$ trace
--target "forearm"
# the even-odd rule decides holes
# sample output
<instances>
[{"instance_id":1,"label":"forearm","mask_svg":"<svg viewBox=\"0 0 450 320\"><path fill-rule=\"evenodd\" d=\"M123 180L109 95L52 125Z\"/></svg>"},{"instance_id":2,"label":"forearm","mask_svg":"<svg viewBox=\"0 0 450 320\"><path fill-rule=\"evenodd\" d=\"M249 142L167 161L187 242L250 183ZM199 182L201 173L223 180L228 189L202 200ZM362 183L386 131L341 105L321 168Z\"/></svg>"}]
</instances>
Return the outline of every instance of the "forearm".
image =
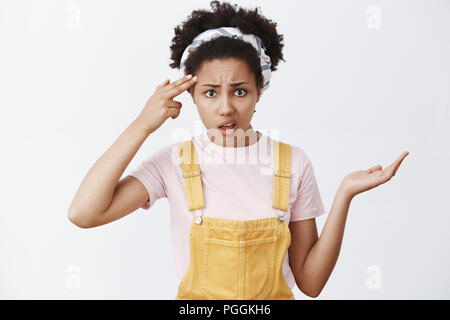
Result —
<instances>
[{"instance_id":1,"label":"forearm","mask_svg":"<svg viewBox=\"0 0 450 320\"><path fill-rule=\"evenodd\" d=\"M329 278L335 266L340 252L345 226L347 216L352 197L348 196L340 186L334 198L332 206L318 241L312 246L305 259L299 275L299 280L302 292L308 292L315 296L319 295Z\"/></svg>"},{"instance_id":2,"label":"forearm","mask_svg":"<svg viewBox=\"0 0 450 320\"><path fill-rule=\"evenodd\" d=\"M87 173L78 189L74 198L69 208L69 216L76 219L84 219L99 215L106 211L112 200L115 189L118 182L123 173L143 143L153 131L147 129L137 117L124 131L99 159L97 160Z\"/></svg>"}]
</instances>

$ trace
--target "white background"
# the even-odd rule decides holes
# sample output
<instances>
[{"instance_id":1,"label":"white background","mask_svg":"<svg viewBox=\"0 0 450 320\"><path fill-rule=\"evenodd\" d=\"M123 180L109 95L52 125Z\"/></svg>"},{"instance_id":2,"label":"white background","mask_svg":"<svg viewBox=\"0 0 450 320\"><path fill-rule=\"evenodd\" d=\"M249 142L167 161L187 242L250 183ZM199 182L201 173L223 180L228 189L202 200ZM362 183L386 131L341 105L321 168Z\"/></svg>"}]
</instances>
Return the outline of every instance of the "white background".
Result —
<instances>
[{"instance_id":1,"label":"white background","mask_svg":"<svg viewBox=\"0 0 450 320\"><path fill-rule=\"evenodd\" d=\"M67 210L82 179L89 169L136 117L158 84L169 78L174 82L182 73L170 68L169 49L174 27L184 21L193 9L209 9L209 1L4 1L0 1L0 135L1 143L0 260L0 298L9 299L174 299L179 281L175 272L170 234L170 217L167 199L161 199L148 211L140 210L114 223L88 230L77 228L67 219ZM406 149L410 153L392 180L355 198L351 204L339 259L319 299L450 299L450 211L448 203L450 172L450 1L400 1L238 1L241 6L261 8L264 15L278 23L278 31L285 36L284 60L272 77L271 86L260 101L252 125L257 130L280 129L280 140L302 147L311 158L327 213L331 207L337 187L346 174L380 164L387 167ZM123 176L158 149L173 142L172 135L178 128L193 132L200 120L195 106L187 92L177 98L184 105L179 119L170 119L144 143ZM328 215L323 215L316 220L320 233ZM311 299L295 288L296 299Z\"/></svg>"}]
</instances>

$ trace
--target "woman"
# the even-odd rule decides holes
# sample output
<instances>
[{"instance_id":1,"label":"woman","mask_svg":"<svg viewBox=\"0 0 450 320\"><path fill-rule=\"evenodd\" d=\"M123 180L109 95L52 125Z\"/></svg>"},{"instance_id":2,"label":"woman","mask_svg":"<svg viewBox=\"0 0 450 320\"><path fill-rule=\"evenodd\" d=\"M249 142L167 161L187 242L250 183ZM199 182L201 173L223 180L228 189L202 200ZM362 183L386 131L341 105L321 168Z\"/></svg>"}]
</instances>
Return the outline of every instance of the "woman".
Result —
<instances>
[{"instance_id":1,"label":"woman","mask_svg":"<svg viewBox=\"0 0 450 320\"><path fill-rule=\"evenodd\" d=\"M384 169L379 165L366 170L353 172L345 177L340 185L322 232L318 238L315 218L325 212L316 181L311 161L301 148L277 141L253 129L251 123L256 104L270 83L270 75L282 59L283 37L276 32L276 24L256 12L213 1L211 12L201 10L193 11L181 27L176 27L172 45L172 68L180 68L186 76L172 83L168 79L159 85L139 115L92 167L84 179L69 209L69 219L79 227L90 228L109 223L123 217L139 208L149 209L160 198L167 197L170 203L173 241L177 271L181 279L176 299L295 299L291 289L296 284L301 291L311 297L317 297L327 282L339 255L349 205L354 196L388 181L395 173L408 152L403 153L392 165ZM180 143L167 146L150 157L124 179L119 179L144 141L170 117L176 120L183 105L173 99L186 90L190 93L207 130L206 134Z\"/></svg>"}]
</instances>

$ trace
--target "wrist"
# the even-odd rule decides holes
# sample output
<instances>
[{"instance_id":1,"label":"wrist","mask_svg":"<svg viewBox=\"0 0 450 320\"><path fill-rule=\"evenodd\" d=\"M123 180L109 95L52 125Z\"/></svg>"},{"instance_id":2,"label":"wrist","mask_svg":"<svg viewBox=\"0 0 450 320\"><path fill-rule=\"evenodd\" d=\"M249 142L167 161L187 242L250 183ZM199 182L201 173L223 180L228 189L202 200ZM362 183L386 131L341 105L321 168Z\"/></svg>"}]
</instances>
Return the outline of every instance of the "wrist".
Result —
<instances>
[{"instance_id":1,"label":"wrist","mask_svg":"<svg viewBox=\"0 0 450 320\"><path fill-rule=\"evenodd\" d=\"M148 125L146 125L144 121L143 121L138 117L133 121L133 125L139 130L144 132L148 135L149 135L155 131L151 128L148 127Z\"/></svg>"},{"instance_id":2,"label":"wrist","mask_svg":"<svg viewBox=\"0 0 450 320\"><path fill-rule=\"evenodd\" d=\"M350 201L354 198L355 194L354 194L347 189L344 183L341 183L337 191L337 196L346 200Z\"/></svg>"}]
</instances>

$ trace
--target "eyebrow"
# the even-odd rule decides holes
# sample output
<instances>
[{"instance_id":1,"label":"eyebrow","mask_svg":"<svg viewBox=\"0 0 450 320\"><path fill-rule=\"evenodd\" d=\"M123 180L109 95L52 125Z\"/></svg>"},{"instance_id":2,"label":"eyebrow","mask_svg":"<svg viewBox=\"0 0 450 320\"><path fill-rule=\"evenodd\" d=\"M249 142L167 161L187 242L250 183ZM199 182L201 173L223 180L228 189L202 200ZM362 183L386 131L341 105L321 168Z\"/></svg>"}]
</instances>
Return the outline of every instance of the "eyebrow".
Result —
<instances>
[{"instance_id":1,"label":"eyebrow","mask_svg":"<svg viewBox=\"0 0 450 320\"><path fill-rule=\"evenodd\" d=\"M203 86L205 87L220 88L220 85L210 84L204 84ZM237 87L243 84L248 84L248 82L241 82L237 83L231 84L232 87Z\"/></svg>"}]
</instances>

